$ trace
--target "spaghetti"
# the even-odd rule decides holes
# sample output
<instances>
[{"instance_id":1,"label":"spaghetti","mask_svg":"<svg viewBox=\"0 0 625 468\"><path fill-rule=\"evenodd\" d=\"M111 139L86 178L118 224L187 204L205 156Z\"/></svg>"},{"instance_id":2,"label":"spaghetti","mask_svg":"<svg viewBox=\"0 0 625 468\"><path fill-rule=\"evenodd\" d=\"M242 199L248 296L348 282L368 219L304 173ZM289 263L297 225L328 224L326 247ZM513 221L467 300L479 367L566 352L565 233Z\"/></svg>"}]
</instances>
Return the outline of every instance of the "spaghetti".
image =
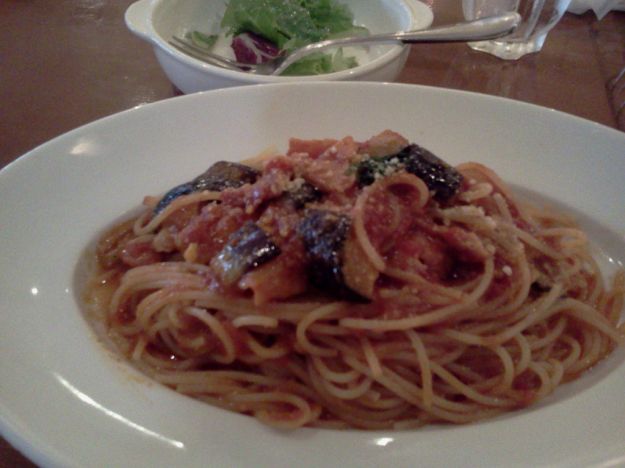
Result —
<instances>
[{"instance_id":1,"label":"spaghetti","mask_svg":"<svg viewBox=\"0 0 625 468\"><path fill-rule=\"evenodd\" d=\"M249 161L244 166L228 163L170 191L162 198L146 197L144 211L135 219L119 224L101 238L96 249L99 269L87 291L87 303L104 313L109 334L131 360L154 379L178 391L220 407L250 415L281 429L307 426L374 429L415 427L434 422L467 423L527 406L552 393L557 386L578 377L624 341L623 325L619 325L625 294L625 274L619 270L606 288L584 234L564 215L522 204L491 169L473 162L453 168L394 132L386 131L362 143L347 137L340 140L291 140L288 153Z\"/></svg>"}]
</instances>

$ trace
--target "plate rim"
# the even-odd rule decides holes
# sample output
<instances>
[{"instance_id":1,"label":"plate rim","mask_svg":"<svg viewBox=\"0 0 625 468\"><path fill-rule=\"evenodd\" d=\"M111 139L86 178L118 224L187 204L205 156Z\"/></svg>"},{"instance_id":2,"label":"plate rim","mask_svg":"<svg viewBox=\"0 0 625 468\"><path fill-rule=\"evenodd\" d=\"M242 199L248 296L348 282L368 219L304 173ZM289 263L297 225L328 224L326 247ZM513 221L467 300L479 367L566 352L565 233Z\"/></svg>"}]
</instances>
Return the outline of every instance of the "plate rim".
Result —
<instances>
[{"instance_id":1,"label":"plate rim","mask_svg":"<svg viewBox=\"0 0 625 468\"><path fill-rule=\"evenodd\" d=\"M589 126L596 130L625 141L625 134L613 128L583 118L545 107L530 103L518 101L509 98L487 95L479 93L427 86L396 83L392 84L344 82L316 82L302 83L290 82L288 83L263 84L200 92L142 105L107 116L73 129L37 146L8 164L0 170L0 183L17 170L29 164L37 164L37 156L52 146L81 134L90 129L118 120L122 116L137 112L150 113L157 112L171 106L184 106L185 102L200 99L211 99L202 96L211 96L219 94L232 95L243 93L257 93L258 87L285 88L303 87L312 88L350 88L359 87L373 89L383 87L442 95L457 96L466 96L489 102L502 102L507 106L520 106L534 112L552 111L557 118ZM71 459L51 445L43 443L32 428L25 427L19 416L14 414L0 400L0 434L24 455L39 464L50 465L71 465ZM12 417L6 418L7 413L11 413Z\"/></svg>"}]
</instances>

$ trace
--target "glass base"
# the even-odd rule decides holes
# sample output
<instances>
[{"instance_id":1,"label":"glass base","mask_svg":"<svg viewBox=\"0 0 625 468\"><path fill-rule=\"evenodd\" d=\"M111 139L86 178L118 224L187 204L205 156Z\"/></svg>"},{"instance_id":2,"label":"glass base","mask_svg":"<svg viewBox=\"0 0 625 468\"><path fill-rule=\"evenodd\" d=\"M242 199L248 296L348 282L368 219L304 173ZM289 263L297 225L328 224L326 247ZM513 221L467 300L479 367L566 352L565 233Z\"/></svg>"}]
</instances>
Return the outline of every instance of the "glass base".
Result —
<instances>
[{"instance_id":1,"label":"glass base","mask_svg":"<svg viewBox=\"0 0 625 468\"><path fill-rule=\"evenodd\" d=\"M546 36L546 34L536 38L528 42L512 42L493 40L488 41L470 42L467 44L474 50L485 52L503 59L510 60L516 60L527 54L538 52L542 49Z\"/></svg>"}]
</instances>

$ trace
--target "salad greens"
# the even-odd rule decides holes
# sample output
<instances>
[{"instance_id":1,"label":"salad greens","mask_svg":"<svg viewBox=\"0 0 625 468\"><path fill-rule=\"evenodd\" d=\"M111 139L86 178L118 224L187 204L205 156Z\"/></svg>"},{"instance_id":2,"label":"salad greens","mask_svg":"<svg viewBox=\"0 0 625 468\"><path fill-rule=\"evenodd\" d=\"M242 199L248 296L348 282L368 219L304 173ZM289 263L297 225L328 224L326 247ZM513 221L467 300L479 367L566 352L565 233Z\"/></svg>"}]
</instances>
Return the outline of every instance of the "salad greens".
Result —
<instances>
[{"instance_id":1,"label":"salad greens","mask_svg":"<svg viewBox=\"0 0 625 468\"><path fill-rule=\"evenodd\" d=\"M368 35L368 29L354 25L354 17L348 6L339 3L335 0L230 0L220 25L225 34L235 37L241 34L251 33L274 45L282 52L289 52L299 47L326 39L350 35ZM333 53L315 53L292 65L283 74L296 75L308 75L323 74L343 70L357 66L357 60L353 57L345 57L341 48ZM214 42L213 36L195 32L192 33L192 40L198 45L210 48Z\"/></svg>"},{"instance_id":2,"label":"salad greens","mask_svg":"<svg viewBox=\"0 0 625 468\"><path fill-rule=\"evenodd\" d=\"M274 43L282 50L289 51L307 44L325 39L336 34L349 33L354 29L361 29L353 27L353 15L347 6L339 4L334 0L230 0L222 21L221 25L228 33L235 35L245 32L251 32L257 34Z\"/></svg>"},{"instance_id":3,"label":"salad greens","mask_svg":"<svg viewBox=\"0 0 625 468\"><path fill-rule=\"evenodd\" d=\"M355 67L359 64L355 57L345 57L343 53L342 49L338 49L334 54L313 53L288 67L284 74L293 75L314 75L340 71Z\"/></svg>"},{"instance_id":4,"label":"salad greens","mask_svg":"<svg viewBox=\"0 0 625 468\"><path fill-rule=\"evenodd\" d=\"M216 43L218 36L216 35L210 35L202 33L198 31L191 31L186 37L191 40L196 45L200 47L210 48Z\"/></svg>"}]
</instances>

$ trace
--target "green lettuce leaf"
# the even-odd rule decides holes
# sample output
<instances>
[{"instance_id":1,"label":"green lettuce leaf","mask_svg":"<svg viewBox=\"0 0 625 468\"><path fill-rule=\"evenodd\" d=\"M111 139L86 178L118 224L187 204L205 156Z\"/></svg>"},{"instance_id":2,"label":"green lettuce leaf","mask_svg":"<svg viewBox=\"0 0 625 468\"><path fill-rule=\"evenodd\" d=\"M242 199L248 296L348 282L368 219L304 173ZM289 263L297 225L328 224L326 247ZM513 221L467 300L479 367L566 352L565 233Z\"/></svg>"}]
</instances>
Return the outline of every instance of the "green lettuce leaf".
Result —
<instances>
[{"instance_id":1,"label":"green lettuce leaf","mask_svg":"<svg viewBox=\"0 0 625 468\"><path fill-rule=\"evenodd\" d=\"M323 31L316 26L309 12L302 6L300 1L294 0L230 0L222 21L221 26L226 29L228 34L236 35L245 32L251 32L257 34L274 43L281 49L290 50L302 43L315 42L323 39Z\"/></svg>"},{"instance_id":2,"label":"green lettuce leaf","mask_svg":"<svg viewBox=\"0 0 625 468\"><path fill-rule=\"evenodd\" d=\"M341 48L334 53L333 54L319 53L314 53L293 64L286 69L282 75L296 76L307 75L316 75L341 71L358 66L357 60L353 57L345 57Z\"/></svg>"},{"instance_id":3,"label":"green lettuce leaf","mask_svg":"<svg viewBox=\"0 0 625 468\"><path fill-rule=\"evenodd\" d=\"M235 35L245 32L255 33L274 43L282 50L287 52L302 46L329 38L353 35L369 34L366 28L353 25L353 15L348 6L340 4L335 0L230 0L221 23L227 34ZM357 66L357 61L353 58L344 58L342 52L331 54L314 54L291 66L284 74L295 75L307 75L327 73Z\"/></svg>"},{"instance_id":4,"label":"green lettuce leaf","mask_svg":"<svg viewBox=\"0 0 625 468\"><path fill-rule=\"evenodd\" d=\"M194 31L187 33L186 37L192 41L196 45L203 48L210 49L216 43L218 36L214 35L205 34L198 31Z\"/></svg>"}]
</instances>

